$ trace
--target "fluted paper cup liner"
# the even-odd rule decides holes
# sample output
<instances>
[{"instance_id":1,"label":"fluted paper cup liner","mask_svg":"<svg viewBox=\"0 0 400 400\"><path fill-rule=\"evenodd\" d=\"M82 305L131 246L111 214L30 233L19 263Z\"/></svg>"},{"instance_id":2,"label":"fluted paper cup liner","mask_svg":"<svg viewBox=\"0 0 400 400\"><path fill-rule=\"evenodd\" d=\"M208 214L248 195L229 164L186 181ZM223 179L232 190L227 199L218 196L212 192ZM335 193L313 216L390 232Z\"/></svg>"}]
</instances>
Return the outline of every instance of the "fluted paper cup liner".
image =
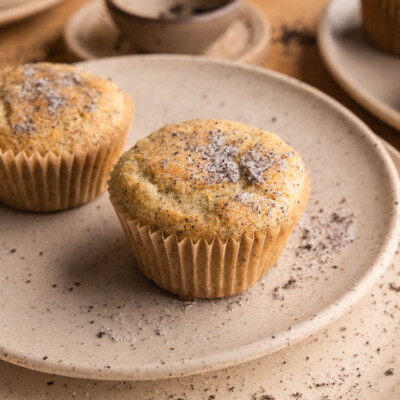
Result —
<instances>
[{"instance_id":1,"label":"fluted paper cup liner","mask_svg":"<svg viewBox=\"0 0 400 400\"><path fill-rule=\"evenodd\" d=\"M383 50L400 55L400 0L362 0L362 7L363 25L364 31L371 42L372 43Z\"/></svg>"},{"instance_id":2,"label":"fluted paper cup liner","mask_svg":"<svg viewBox=\"0 0 400 400\"><path fill-rule=\"evenodd\" d=\"M121 126L121 131L111 136L109 140L96 146L92 146L86 151L79 150L72 154L64 151L57 155L51 152L43 156L39 153L34 153L28 157L25 152L21 152L16 155L10 150L5 152L0 151L0 200L5 204L18 209L27 211L46 212L62 210L78 206L92 200L105 191L111 170L124 148L132 113L130 110Z\"/></svg>"},{"instance_id":3,"label":"fluted paper cup liner","mask_svg":"<svg viewBox=\"0 0 400 400\"><path fill-rule=\"evenodd\" d=\"M223 240L216 238L209 242L203 238L194 242L189 236L180 241L175 234L167 236L160 231L152 231L150 226L141 224L138 220L130 219L129 215L110 189L110 199L123 228L138 266L144 275L166 290L187 299L194 298L219 298L233 295L246 290L265 274L276 262L282 252L289 237L306 205L308 199L309 185L307 184L303 192L301 201L293 210L289 217L276 227L250 234L245 234L239 239L230 238Z\"/></svg>"}]
</instances>

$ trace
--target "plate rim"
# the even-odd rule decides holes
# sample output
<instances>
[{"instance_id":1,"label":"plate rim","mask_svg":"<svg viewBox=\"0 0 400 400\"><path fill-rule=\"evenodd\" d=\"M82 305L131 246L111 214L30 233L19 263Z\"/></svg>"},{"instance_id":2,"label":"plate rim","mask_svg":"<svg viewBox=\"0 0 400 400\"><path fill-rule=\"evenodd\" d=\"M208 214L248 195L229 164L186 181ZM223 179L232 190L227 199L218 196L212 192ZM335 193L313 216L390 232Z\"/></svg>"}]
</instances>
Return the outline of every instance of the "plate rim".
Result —
<instances>
[{"instance_id":1,"label":"plate rim","mask_svg":"<svg viewBox=\"0 0 400 400\"><path fill-rule=\"evenodd\" d=\"M105 380L149 380L173 378L183 376L187 376L228 367L243 363L265 356L291 344L299 341L322 329L346 312L370 290L389 264L397 248L400 231L400 182L395 165L379 139L363 121L336 100L319 90L290 76L258 66L251 65L229 60L222 60L201 56L175 55L127 55L80 62L75 65L83 67L88 64L111 62L117 63L122 59L145 59L181 61L209 64L216 64L266 75L282 83L301 90L317 98L345 118L350 120L359 127L360 135L365 138L382 163L387 174L387 178L393 191L394 202L391 209L392 215L385 237L385 241L376 255L372 265L352 288L320 311L320 313L296 325L289 330L277 334L274 338L270 337L231 349L189 360L184 363L176 361L163 365L157 364L143 364L138 366L122 365L104 370L88 365L76 367L67 363L60 364L55 361L28 358L15 351L10 351L0 346L0 359L22 366L42 372L78 378Z\"/></svg>"},{"instance_id":2,"label":"plate rim","mask_svg":"<svg viewBox=\"0 0 400 400\"><path fill-rule=\"evenodd\" d=\"M329 20L329 16L333 7L336 2L342 0L333 0L326 6L317 28L317 43L319 51L326 67L331 75L347 94L348 94L358 103L375 116L396 129L400 131L400 112L397 112L380 101L369 92L365 90L360 86L354 83L344 69L340 67L340 63L336 62L334 57L329 50L328 40L332 38ZM336 41L332 39L333 43Z\"/></svg>"}]
</instances>

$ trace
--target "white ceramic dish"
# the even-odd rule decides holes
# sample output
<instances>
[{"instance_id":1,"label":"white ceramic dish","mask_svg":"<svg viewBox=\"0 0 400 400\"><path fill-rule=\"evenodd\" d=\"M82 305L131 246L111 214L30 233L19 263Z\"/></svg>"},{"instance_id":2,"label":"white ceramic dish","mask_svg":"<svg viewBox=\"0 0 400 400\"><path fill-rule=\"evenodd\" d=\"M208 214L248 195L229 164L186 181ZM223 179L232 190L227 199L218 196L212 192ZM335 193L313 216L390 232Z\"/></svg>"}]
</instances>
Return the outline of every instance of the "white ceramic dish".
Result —
<instances>
[{"instance_id":1,"label":"white ceramic dish","mask_svg":"<svg viewBox=\"0 0 400 400\"><path fill-rule=\"evenodd\" d=\"M341 218L355 213L354 241L324 264L315 263L305 249L301 249L303 230L298 228L279 262L261 282L242 295L219 301L181 302L146 280L135 268L121 229L106 195L87 205L67 212L44 215L21 213L0 207L1 282L0 305L2 312L0 335L1 358L33 369L57 374L100 379L154 379L193 374L240 363L268 354L309 335L337 318L371 288L388 264L396 248L399 227L398 180L394 165L378 140L360 120L329 97L298 81L260 68L202 58L177 56L137 56L93 61L81 64L86 69L110 77L136 100L137 109L127 146L166 123L198 117L225 118L261 126L277 133L303 155L312 179L312 193L302 224L304 228L312 217L331 220L335 211Z\"/></svg>"},{"instance_id":2,"label":"white ceramic dish","mask_svg":"<svg viewBox=\"0 0 400 400\"><path fill-rule=\"evenodd\" d=\"M332 0L328 6L319 26L318 41L321 54L331 74L337 81L354 99L379 118L396 128L400 130L400 57L388 54L372 46L364 37L361 24L361 6L359 0Z\"/></svg>"},{"instance_id":3,"label":"white ceramic dish","mask_svg":"<svg viewBox=\"0 0 400 400\"><path fill-rule=\"evenodd\" d=\"M138 53L135 49L123 38L110 17L103 2L96 0L83 6L71 17L64 30L64 39L72 58L78 60L88 60L98 58L124 55ZM264 61L270 39L270 26L264 14L255 5L245 4L240 9L239 18L233 22L224 35L208 48L204 55L220 58L230 59L257 64Z\"/></svg>"},{"instance_id":4,"label":"white ceramic dish","mask_svg":"<svg viewBox=\"0 0 400 400\"><path fill-rule=\"evenodd\" d=\"M8 24L38 13L47 9L64 0L17 0L15 1L7 1L5 6L0 8L0 26Z\"/></svg>"},{"instance_id":5,"label":"white ceramic dish","mask_svg":"<svg viewBox=\"0 0 400 400\"><path fill-rule=\"evenodd\" d=\"M151 53L186 54L203 54L207 48L224 34L233 21L237 19L242 0L187 0L183 3L178 3L174 0L155 0L144 2L140 0L104 0L109 12L116 25L133 46L144 52Z\"/></svg>"},{"instance_id":6,"label":"white ceramic dish","mask_svg":"<svg viewBox=\"0 0 400 400\"><path fill-rule=\"evenodd\" d=\"M400 349L398 320L400 313L398 306L399 292L391 288L393 283L400 285L398 273L400 266L400 255L399 251L392 261L390 266L368 295L348 313L326 328L299 343L263 358L230 368L198 375L174 379L129 382L91 381L44 374L0 361L0 398L11 400L53 399L62 400L150 400L169 400L173 399L194 400L219 400L232 399L247 400L254 399L259 400L268 399L267 394L278 400L319 400L323 399L370 400L398 400L400 396L400 386L398 382L398 371L400 371ZM393 370L393 375L387 374L387 370ZM398 154L395 160L400 163Z\"/></svg>"}]
</instances>

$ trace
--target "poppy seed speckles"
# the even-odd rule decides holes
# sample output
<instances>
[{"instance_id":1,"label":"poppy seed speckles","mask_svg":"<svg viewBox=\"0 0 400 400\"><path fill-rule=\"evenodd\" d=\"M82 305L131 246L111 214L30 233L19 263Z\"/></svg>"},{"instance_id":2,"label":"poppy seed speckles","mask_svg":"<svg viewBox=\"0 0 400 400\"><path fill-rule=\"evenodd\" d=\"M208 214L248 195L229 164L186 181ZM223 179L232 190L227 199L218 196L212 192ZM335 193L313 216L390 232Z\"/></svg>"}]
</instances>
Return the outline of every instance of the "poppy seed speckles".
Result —
<instances>
[{"instance_id":1,"label":"poppy seed speckles","mask_svg":"<svg viewBox=\"0 0 400 400\"><path fill-rule=\"evenodd\" d=\"M259 128L231 121L200 119L165 126L136 143L134 147L123 155L112 173L111 183L125 206L133 212L138 220L168 234L175 233L180 237L188 233L194 238L205 236L210 238L221 235L239 237L243 232L252 233L270 228L286 218L303 197L307 198L308 186L304 165L299 155L288 145L275 135Z\"/></svg>"}]
</instances>

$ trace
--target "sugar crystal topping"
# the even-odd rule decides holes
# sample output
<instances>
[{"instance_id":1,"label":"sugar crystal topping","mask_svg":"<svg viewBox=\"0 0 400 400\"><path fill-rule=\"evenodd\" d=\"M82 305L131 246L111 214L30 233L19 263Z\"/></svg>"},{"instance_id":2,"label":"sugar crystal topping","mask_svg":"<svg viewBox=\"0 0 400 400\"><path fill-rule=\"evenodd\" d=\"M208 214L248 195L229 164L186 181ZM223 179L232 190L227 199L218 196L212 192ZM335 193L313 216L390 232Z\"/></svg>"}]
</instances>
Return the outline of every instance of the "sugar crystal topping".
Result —
<instances>
[{"instance_id":1,"label":"sugar crystal topping","mask_svg":"<svg viewBox=\"0 0 400 400\"><path fill-rule=\"evenodd\" d=\"M20 83L16 84L16 96L19 101L34 106L33 112L43 112L40 105L36 106L37 101L44 101L46 109L51 118L56 118L63 108L70 105L68 94L65 89L71 88L81 84L83 80L79 74L75 71L62 72L42 65L28 64L23 67L22 76L23 78ZM12 127L16 133L26 133L31 134L35 132L35 127L32 118L26 115L21 118L20 122L13 124ZM97 99L90 96L90 101L85 108L85 112L93 112L97 105ZM11 93L6 91L4 95L5 101L11 104L13 103Z\"/></svg>"},{"instance_id":2,"label":"sugar crystal topping","mask_svg":"<svg viewBox=\"0 0 400 400\"><path fill-rule=\"evenodd\" d=\"M209 142L208 146L200 146L189 143L185 150L196 153L201 160L205 161L205 168L210 174L209 181L214 183L217 182L228 182L235 183L239 181L240 177L239 167L235 160L239 150L237 147L226 144L224 135L222 134L221 130L212 130L208 133L209 137ZM187 159L190 164L194 163L192 157L188 156ZM172 136L177 137L181 135L177 132L173 132Z\"/></svg>"},{"instance_id":3,"label":"sugar crystal topping","mask_svg":"<svg viewBox=\"0 0 400 400\"><path fill-rule=\"evenodd\" d=\"M294 152L286 152L280 155L274 151L263 152L263 144L259 141L238 160L237 159L239 151L238 147L226 143L225 137L221 129L209 131L209 142L208 146L190 146L186 149L194 151L199 155L202 160L206 161L205 168L210 174L210 181L219 183L228 182L235 183L239 181L241 172L245 175L250 183L254 184L260 182L264 179L264 175L270 168L277 167L282 171L286 171L288 167L288 163L287 159L293 156ZM173 132L173 137L180 134L176 132Z\"/></svg>"},{"instance_id":4,"label":"sugar crystal topping","mask_svg":"<svg viewBox=\"0 0 400 400\"><path fill-rule=\"evenodd\" d=\"M50 114L54 115L58 109L68 104L68 98L65 94L61 94L59 89L63 86L71 86L72 81L71 79L65 80L65 78L59 82L51 80L47 77L43 78L34 78L35 75L29 73L25 80L20 85L18 89L18 98L23 99L30 102L40 98L47 100L48 110Z\"/></svg>"},{"instance_id":5,"label":"sugar crystal topping","mask_svg":"<svg viewBox=\"0 0 400 400\"><path fill-rule=\"evenodd\" d=\"M240 166L246 175L248 179L251 183L256 183L262 181L264 176L264 173L273 167L278 166L281 171L286 171L288 167L287 159L295 154L292 152L287 152L280 155L273 151L269 151L268 153L264 154L258 151L257 147L259 147L258 143L256 146L252 148L247 152L243 155L240 161Z\"/></svg>"},{"instance_id":6,"label":"sugar crystal topping","mask_svg":"<svg viewBox=\"0 0 400 400\"><path fill-rule=\"evenodd\" d=\"M248 192L244 192L238 194L233 197L234 199L235 200L250 208L251 210L257 214L260 214L262 211L262 207L267 205L265 198L261 198L256 195L253 193Z\"/></svg>"},{"instance_id":7,"label":"sugar crystal topping","mask_svg":"<svg viewBox=\"0 0 400 400\"><path fill-rule=\"evenodd\" d=\"M216 131L210 131L210 144L209 144L206 152L204 152L204 158L207 162L205 167L210 174L211 181L216 182L238 182L240 177L239 167L234 158L238 154L239 148L225 144L225 136L221 133L221 129Z\"/></svg>"},{"instance_id":8,"label":"sugar crystal topping","mask_svg":"<svg viewBox=\"0 0 400 400\"><path fill-rule=\"evenodd\" d=\"M18 133L22 132L30 134L35 132L34 126L32 120L28 118L25 118L25 120L19 123L13 125L13 127L14 131Z\"/></svg>"}]
</instances>

